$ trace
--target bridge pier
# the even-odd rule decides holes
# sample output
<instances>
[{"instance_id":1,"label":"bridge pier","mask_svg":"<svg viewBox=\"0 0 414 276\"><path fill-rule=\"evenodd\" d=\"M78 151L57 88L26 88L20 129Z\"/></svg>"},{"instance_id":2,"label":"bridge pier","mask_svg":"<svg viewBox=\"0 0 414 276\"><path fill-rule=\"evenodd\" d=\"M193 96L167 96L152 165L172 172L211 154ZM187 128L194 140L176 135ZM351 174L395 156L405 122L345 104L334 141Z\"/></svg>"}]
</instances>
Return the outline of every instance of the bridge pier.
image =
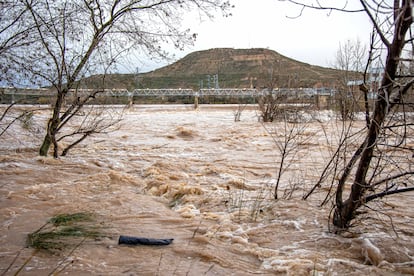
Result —
<instances>
[{"instance_id":1,"label":"bridge pier","mask_svg":"<svg viewBox=\"0 0 414 276\"><path fill-rule=\"evenodd\" d=\"M196 95L194 97L194 109L197 110L199 106L199 97L200 96Z\"/></svg>"}]
</instances>

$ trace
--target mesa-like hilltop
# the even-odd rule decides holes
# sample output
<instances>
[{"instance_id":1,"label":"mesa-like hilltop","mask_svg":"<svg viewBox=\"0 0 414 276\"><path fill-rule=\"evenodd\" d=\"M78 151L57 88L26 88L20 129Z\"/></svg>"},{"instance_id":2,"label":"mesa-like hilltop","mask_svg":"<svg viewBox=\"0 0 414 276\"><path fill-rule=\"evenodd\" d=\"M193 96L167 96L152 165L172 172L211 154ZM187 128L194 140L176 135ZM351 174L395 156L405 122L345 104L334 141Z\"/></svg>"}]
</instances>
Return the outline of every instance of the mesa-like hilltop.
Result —
<instances>
[{"instance_id":1,"label":"mesa-like hilltop","mask_svg":"<svg viewBox=\"0 0 414 276\"><path fill-rule=\"evenodd\" d=\"M137 75L131 74L114 74L106 77L106 86L110 88L125 88L129 89L140 88L189 88L193 89L213 87L217 87L214 78L218 78L218 84L220 88L263 88L268 87L273 83L273 87L314 87L315 85L330 86L339 79L340 71L333 69L315 66L289 58L271 50L262 48L248 49L216 48L208 50L194 52L169 65L150 72ZM95 76L88 79L87 87L96 86L99 82L100 76Z\"/></svg>"}]
</instances>

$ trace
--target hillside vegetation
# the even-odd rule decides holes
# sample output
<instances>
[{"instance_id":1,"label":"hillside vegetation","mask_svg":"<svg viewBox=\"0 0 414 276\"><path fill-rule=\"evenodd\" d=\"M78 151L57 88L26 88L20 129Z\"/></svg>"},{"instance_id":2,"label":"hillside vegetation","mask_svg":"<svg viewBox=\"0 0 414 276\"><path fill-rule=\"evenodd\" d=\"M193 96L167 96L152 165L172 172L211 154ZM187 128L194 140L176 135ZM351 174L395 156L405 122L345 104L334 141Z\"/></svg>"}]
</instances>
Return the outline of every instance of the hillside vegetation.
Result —
<instances>
[{"instance_id":1,"label":"hillside vegetation","mask_svg":"<svg viewBox=\"0 0 414 276\"><path fill-rule=\"evenodd\" d=\"M105 76L105 86L109 88L125 88L129 89L140 88L189 88L193 89L215 87L213 80L213 75L218 75L219 88L261 88L270 87L273 83L273 87L312 87L316 85L331 86L340 78L340 71L333 69L310 65L284 56L274 51L260 48L250 49L216 48L208 50L194 52L171 64L156 70L138 75L130 74L114 74ZM83 86L90 88L102 86L102 75L87 78ZM208 80L210 75L210 83Z\"/></svg>"}]
</instances>

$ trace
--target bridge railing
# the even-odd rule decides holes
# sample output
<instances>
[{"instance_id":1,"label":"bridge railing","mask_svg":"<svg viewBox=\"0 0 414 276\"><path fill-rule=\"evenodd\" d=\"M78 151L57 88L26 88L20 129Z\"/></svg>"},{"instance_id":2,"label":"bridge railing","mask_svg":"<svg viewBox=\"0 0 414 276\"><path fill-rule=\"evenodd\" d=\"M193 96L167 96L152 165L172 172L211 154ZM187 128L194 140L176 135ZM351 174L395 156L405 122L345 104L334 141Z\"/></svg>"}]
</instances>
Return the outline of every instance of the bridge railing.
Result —
<instances>
[{"instance_id":1,"label":"bridge railing","mask_svg":"<svg viewBox=\"0 0 414 276\"><path fill-rule=\"evenodd\" d=\"M135 89L131 91L127 89L104 89L97 94L100 96L122 96L126 97L139 96L232 96L236 97L253 96L261 96L266 95L270 92L267 89L258 90L260 89L238 88L223 88L221 89L202 89L195 91L191 89ZM309 88L297 88L293 89L283 88L279 88L272 91L272 94L295 95L303 95L310 96L320 94L327 95L333 95L336 91L328 88L319 89ZM56 92L50 89L26 89L4 88L0 88L0 95L22 95L45 96L53 96ZM75 90L69 90L70 94L76 94L80 96L85 95L89 95L92 93L96 92L96 89L79 89Z\"/></svg>"},{"instance_id":2,"label":"bridge railing","mask_svg":"<svg viewBox=\"0 0 414 276\"><path fill-rule=\"evenodd\" d=\"M191 89L136 89L131 92L135 96L194 96L195 92Z\"/></svg>"},{"instance_id":3,"label":"bridge railing","mask_svg":"<svg viewBox=\"0 0 414 276\"><path fill-rule=\"evenodd\" d=\"M263 95L263 91L262 91L255 89L248 89L228 88L225 88L221 89L200 89L200 90L196 92L198 96L258 96Z\"/></svg>"}]
</instances>

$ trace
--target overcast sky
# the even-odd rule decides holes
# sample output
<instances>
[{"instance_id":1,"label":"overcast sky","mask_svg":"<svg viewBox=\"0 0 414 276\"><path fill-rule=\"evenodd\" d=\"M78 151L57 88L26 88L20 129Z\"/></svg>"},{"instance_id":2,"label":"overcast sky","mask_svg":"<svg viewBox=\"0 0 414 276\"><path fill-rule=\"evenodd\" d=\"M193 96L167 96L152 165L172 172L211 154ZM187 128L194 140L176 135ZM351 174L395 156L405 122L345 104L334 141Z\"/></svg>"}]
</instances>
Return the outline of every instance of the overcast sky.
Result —
<instances>
[{"instance_id":1,"label":"overcast sky","mask_svg":"<svg viewBox=\"0 0 414 276\"><path fill-rule=\"evenodd\" d=\"M271 0L230 0L236 6L231 12L233 16L225 18L218 13L212 21L206 19L200 22L199 18L195 18L189 14L184 20L184 27L190 27L191 31L198 34L197 40L194 46L188 48L184 51L175 51L176 60L194 51L225 47L236 48L268 48L288 57L311 64L329 67L333 64L340 42L344 42L348 39L354 40L358 38L364 43L368 45L371 25L367 16L362 13L347 13L323 11L317 11L309 9L304 10L301 16L295 19L288 18L300 15L301 8L285 1ZM166 62L159 63L145 62L139 71L144 72L164 66ZM359 1L350 0L351 5L360 9ZM347 1L334 1L339 4Z\"/></svg>"}]
</instances>

